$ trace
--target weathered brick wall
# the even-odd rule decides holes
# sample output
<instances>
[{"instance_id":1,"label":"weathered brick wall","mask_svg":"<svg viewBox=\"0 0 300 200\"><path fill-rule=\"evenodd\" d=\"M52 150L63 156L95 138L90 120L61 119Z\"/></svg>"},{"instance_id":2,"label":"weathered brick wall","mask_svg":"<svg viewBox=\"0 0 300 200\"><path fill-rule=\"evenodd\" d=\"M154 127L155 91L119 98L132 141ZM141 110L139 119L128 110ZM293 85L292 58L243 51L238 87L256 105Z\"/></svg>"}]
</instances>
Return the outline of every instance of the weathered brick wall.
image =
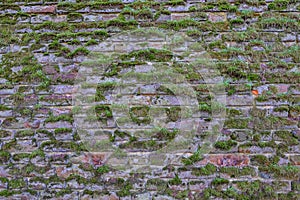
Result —
<instances>
[{"instance_id":1,"label":"weathered brick wall","mask_svg":"<svg viewBox=\"0 0 300 200\"><path fill-rule=\"evenodd\" d=\"M0 128L0 199L222 199L300 199L299 165L300 161L299 99L300 27L300 2L296 0L240 0L220 1L186 0L135 1L131 0L115 1L75 1L31 0L26 1L2 0L0 4ZM191 38L191 47L185 48L185 52L201 47L205 50L224 79L221 85L226 91L226 115L224 125L218 132L218 140L212 140L210 152L200 153L202 141L209 136L206 124L213 120L212 115L216 108L212 104L211 95L198 70L175 60L171 53L175 49L161 50L162 39L157 38L146 42L151 50L141 50L134 45L125 55L109 66L101 84L97 86L95 100L99 105L95 107L96 118L90 119L105 125L109 142L119 147L140 154L160 148L179 134L173 128L156 130L150 140L145 140L137 130L147 126L150 120L147 115L149 106L131 108L128 132L116 131L113 113L106 101L110 98L110 92L122 72L145 72L151 68L148 61L169 64L176 72L184 77L195 91L199 105L201 130L192 137L193 145L179 162L167 165L154 172L131 172L115 169L105 163L106 153L89 152L75 126L78 109L71 104L74 87L82 62L93 52L118 52L124 50L120 43L126 42L126 37L117 39L117 44L105 47L105 41L123 32L155 26L161 30L185 33ZM139 96L152 103L159 100L158 94L168 100L167 113L167 124L171 126L182 120L172 94L166 88L142 87Z\"/></svg>"}]
</instances>

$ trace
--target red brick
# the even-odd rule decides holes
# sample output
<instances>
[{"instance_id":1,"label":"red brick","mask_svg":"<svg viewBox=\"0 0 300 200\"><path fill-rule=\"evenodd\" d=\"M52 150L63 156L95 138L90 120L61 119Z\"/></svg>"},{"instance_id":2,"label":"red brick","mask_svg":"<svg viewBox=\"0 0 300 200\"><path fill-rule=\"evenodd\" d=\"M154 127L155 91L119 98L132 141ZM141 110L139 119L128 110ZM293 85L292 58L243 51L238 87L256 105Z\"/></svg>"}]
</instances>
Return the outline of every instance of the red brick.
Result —
<instances>
[{"instance_id":1,"label":"red brick","mask_svg":"<svg viewBox=\"0 0 300 200\"><path fill-rule=\"evenodd\" d=\"M199 163L202 165L207 163L211 163L218 166L245 166L249 164L249 157L245 155L223 154L225 155L210 155Z\"/></svg>"},{"instance_id":2,"label":"red brick","mask_svg":"<svg viewBox=\"0 0 300 200\"><path fill-rule=\"evenodd\" d=\"M27 13L34 13L38 14L51 13L55 13L56 9L56 6L52 5L54 6L37 6L27 7L23 7L22 10Z\"/></svg>"}]
</instances>

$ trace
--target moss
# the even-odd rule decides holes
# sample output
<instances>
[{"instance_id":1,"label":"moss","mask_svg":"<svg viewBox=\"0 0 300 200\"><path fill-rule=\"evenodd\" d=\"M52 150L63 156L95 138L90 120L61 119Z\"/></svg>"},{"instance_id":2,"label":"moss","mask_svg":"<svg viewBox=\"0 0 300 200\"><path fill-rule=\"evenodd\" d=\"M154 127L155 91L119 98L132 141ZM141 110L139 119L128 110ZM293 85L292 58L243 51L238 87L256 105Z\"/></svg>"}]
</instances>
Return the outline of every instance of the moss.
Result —
<instances>
[{"instance_id":1,"label":"moss","mask_svg":"<svg viewBox=\"0 0 300 200\"><path fill-rule=\"evenodd\" d=\"M255 176L256 174L255 169L251 167L244 167L240 168L234 167L221 167L220 169L219 167L219 172L222 173L228 174L231 178L239 177L244 176Z\"/></svg>"},{"instance_id":2,"label":"moss","mask_svg":"<svg viewBox=\"0 0 300 200\"><path fill-rule=\"evenodd\" d=\"M115 85L116 87L116 82L103 82L105 83L98 84L96 90L95 101L101 101L105 100L105 93L106 91L114 89Z\"/></svg>"},{"instance_id":3,"label":"moss","mask_svg":"<svg viewBox=\"0 0 300 200\"><path fill-rule=\"evenodd\" d=\"M158 143L154 140L149 140L145 141L138 141L128 142L120 145L119 147L121 148L125 148L138 149L142 151L145 150L150 151L157 150L163 147L163 143Z\"/></svg>"},{"instance_id":4,"label":"moss","mask_svg":"<svg viewBox=\"0 0 300 200\"><path fill-rule=\"evenodd\" d=\"M179 185L183 182L182 181L178 176L177 173L174 178L169 181L169 184L172 185Z\"/></svg>"},{"instance_id":5,"label":"moss","mask_svg":"<svg viewBox=\"0 0 300 200\"><path fill-rule=\"evenodd\" d=\"M9 181L8 187L11 189L15 189L19 188L18 189L22 188L26 186L26 182L22 179L13 179Z\"/></svg>"},{"instance_id":6,"label":"moss","mask_svg":"<svg viewBox=\"0 0 300 200\"><path fill-rule=\"evenodd\" d=\"M0 138L4 138L10 136L11 136L11 132L6 130L0 130Z\"/></svg>"},{"instance_id":7,"label":"moss","mask_svg":"<svg viewBox=\"0 0 300 200\"><path fill-rule=\"evenodd\" d=\"M283 142L287 144L289 146L298 145L299 143L298 139L295 137L294 136L290 131L286 131L282 130L284 131L275 131L274 134L275 135L283 140Z\"/></svg>"},{"instance_id":8,"label":"moss","mask_svg":"<svg viewBox=\"0 0 300 200\"><path fill-rule=\"evenodd\" d=\"M228 184L229 182L229 180L222 178L216 178L210 183L213 185L217 185Z\"/></svg>"},{"instance_id":9,"label":"moss","mask_svg":"<svg viewBox=\"0 0 300 200\"><path fill-rule=\"evenodd\" d=\"M169 131L168 129L164 128L161 129L152 137L156 138L161 141L162 140L170 140L174 139L179 132L177 129L172 130L174 131Z\"/></svg>"},{"instance_id":10,"label":"moss","mask_svg":"<svg viewBox=\"0 0 300 200\"><path fill-rule=\"evenodd\" d=\"M241 18L238 18L230 20L230 24L233 25L238 24L239 25L244 23L244 20Z\"/></svg>"},{"instance_id":11,"label":"moss","mask_svg":"<svg viewBox=\"0 0 300 200\"><path fill-rule=\"evenodd\" d=\"M167 50L163 50L151 48L149 48L147 49L133 51L128 54L121 55L120 59L125 60L129 60L132 58L138 59L142 61L146 60L149 61L158 61L163 62L170 61L173 57L173 53Z\"/></svg>"},{"instance_id":12,"label":"moss","mask_svg":"<svg viewBox=\"0 0 300 200\"><path fill-rule=\"evenodd\" d=\"M30 154L30 158L34 158L38 156L44 158L45 158L45 154L42 150L38 149L36 150L35 150Z\"/></svg>"},{"instance_id":13,"label":"moss","mask_svg":"<svg viewBox=\"0 0 300 200\"><path fill-rule=\"evenodd\" d=\"M106 120L113 117L112 111L111 110L109 106L103 105L98 105L94 107L96 108L95 109L96 115L98 119L99 120L103 122L104 122L108 121Z\"/></svg>"},{"instance_id":14,"label":"moss","mask_svg":"<svg viewBox=\"0 0 300 200\"><path fill-rule=\"evenodd\" d=\"M75 21L79 20L82 21L83 20L83 16L79 13L68 13L67 17L67 21Z\"/></svg>"},{"instance_id":15,"label":"moss","mask_svg":"<svg viewBox=\"0 0 300 200\"><path fill-rule=\"evenodd\" d=\"M72 193L72 189L70 188L64 188L66 189L62 189L55 192L55 197L61 197L67 194L71 194Z\"/></svg>"},{"instance_id":16,"label":"moss","mask_svg":"<svg viewBox=\"0 0 300 200\"><path fill-rule=\"evenodd\" d=\"M30 154L28 153L17 153L19 154L14 154L13 156L13 160L18 161L19 161L25 158L29 158L30 156Z\"/></svg>"},{"instance_id":17,"label":"moss","mask_svg":"<svg viewBox=\"0 0 300 200\"><path fill-rule=\"evenodd\" d=\"M8 161L10 157L10 153L6 151L1 150L0 153L0 162L3 163L7 162Z\"/></svg>"},{"instance_id":18,"label":"moss","mask_svg":"<svg viewBox=\"0 0 300 200\"><path fill-rule=\"evenodd\" d=\"M263 130L278 129L285 126L295 125L296 123L293 121L289 119L281 117L272 116L268 116L264 118L258 118L253 120L253 129L256 130Z\"/></svg>"},{"instance_id":19,"label":"moss","mask_svg":"<svg viewBox=\"0 0 300 200\"><path fill-rule=\"evenodd\" d=\"M11 53L7 53L2 57L2 61L0 64L0 78L4 78L8 80L12 83L27 82L25 81L32 83L38 83L40 87L42 84L46 82L50 82L50 79L43 73L41 64L39 64L37 60L32 53L28 52L9 52ZM13 72L12 69L14 67L18 67L22 65L22 69L16 72ZM46 88L49 85L45 85Z\"/></svg>"},{"instance_id":20,"label":"moss","mask_svg":"<svg viewBox=\"0 0 300 200\"><path fill-rule=\"evenodd\" d=\"M214 174L217 170L217 167L214 165L209 163L209 165L208 163L205 167L195 168L192 169L192 174L198 176L205 176Z\"/></svg>"},{"instance_id":21,"label":"moss","mask_svg":"<svg viewBox=\"0 0 300 200\"><path fill-rule=\"evenodd\" d=\"M94 45L98 44L98 42L94 39L92 39L88 41L85 45L87 46Z\"/></svg>"},{"instance_id":22,"label":"moss","mask_svg":"<svg viewBox=\"0 0 300 200\"><path fill-rule=\"evenodd\" d=\"M273 28L291 29L298 30L298 27L296 19L294 19L286 17L271 17L267 18L263 18L257 23L258 27L262 29Z\"/></svg>"},{"instance_id":23,"label":"moss","mask_svg":"<svg viewBox=\"0 0 300 200\"><path fill-rule=\"evenodd\" d=\"M283 10L287 9L287 7L290 3L294 3L297 1L293 0L276 0L272 2L273 3L268 4L268 9L271 10Z\"/></svg>"},{"instance_id":24,"label":"moss","mask_svg":"<svg viewBox=\"0 0 300 200\"><path fill-rule=\"evenodd\" d=\"M2 150L5 150L3 151L8 150L9 150L16 146L17 146L17 141L14 137L14 139L6 143L2 146Z\"/></svg>"},{"instance_id":25,"label":"moss","mask_svg":"<svg viewBox=\"0 0 300 200\"><path fill-rule=\"evenodd\" d=\"M0 111L5 111L10 110L12 109L7 106L2 104L0 106Z\"/></svg>"},{"instance_id":26,"label":"moss","mask_svg":"<svg viewBox=\"0 0 300 200\"><path fill-rule=\"evenodd\" d=\"M30 130L21 130L23 131L19 131L15 133L15 137L20 137L33 136L34 135L34 131Z\"/></svg>"},{"instance_id":27,"label":"moss","mask_svg":"<svg viewBox=\"0 0 300 200\"><path fill-rule=\"evenodd\" d=\"M108 166L104 165L102 166L97 168L96 171L98 174L104 174L109 172L110 170L110 168Z\"/></svg>"},{"instance_id":28,"label":"moss","mask_svg":"<svg viewBox=\"0 0 300 200\"><path fill-rule=\"evenodd\" d=\"M74 58L75 56L84 55L84 56L88 55L90 51L84 47L78 47L78 48L71 52L67 54L67 57L70 58Z\"/></svg>"},{"instance_id":29,"label":"moss","mask_svg":"<svg viewBox=\"0 0 300 200\"><path fill-rule=\"evenodd\" d=\"M154 178L156 179L151 179L147 180L146 187L148 189L152 188L153 186L156 187L156 191L160 194L164 194L168 187L168 183L165 181L159 178Z\"/></svg>"},{"instance_id":30,"label":"moss","mask_svg":"<svg viewBox=\"0 0 300 200\"><path fill-rule=\"evenodd\" d=\"M128 196L131 194L130 191L132 188L133 190L133 187L129 180L125 181L124 179L120 178L118 178L117 183L120 186L121 190L117 192L117 194L119 197L123 197Z\"/></svg>"},{"instance_id":31,"label":"moss","mask_svg":"<svg viewBox=\"0 0 300 200\"><path fill-rule=\"evenodd\" d=\"M229 150L237 145L237 142L236 142L232 140L227 140L229 141L219 141L214 144L215 147L222 150Z\"/></svg>"},{"instance_id":32,"label":"moss","mask_svg":"<svg viewBox=\"0 0 300 200\"><path fill-rule=\"evenodd\" d=\"M237 182L237 186L242 192L243 197L245 198L249 197L252 199L258 198L259 199L263 199L268 198L273 199L277 199L277 195L271 185L256 180L256 181L251 182L243 181ZM241 199L243 199L242 197Z\"/></svg>"},{"instance_id":33,"label":"moss","mask_svg":"<svg viewBox=\"0 0 300 200\"><path fill-rule=\"evenodd\" d=\"M185 158L182 159L182 163L185 165L192 165L192 164L197 162L203 159L203 156L201 154L201 149L199 148L196 152L192 153L194 154L190 156L191 157Z\"/></svg>"},{"instance_id":34,"label":"moss","mask_svg":"<svg viewBox=\"0 0 300 200\"><path fill-rule=\"evenodd\" d=\"M287 178L292 179L296 177L299 177L300 170L299 169L297 166L288 165L282 166L280 166L276 164L269 164L271 165L264 166L260 166L259 169L261 171L263 171L273 175L276 178Z\"/></svg>"},{"instance_id":35,"label":"moss","mask_svg":"<svg viewBox=\"0 0 300 200\"><path fill-rule=\"evenodd\" d=\"M204 102L199 102L199 110L202 111L207 112L211 112L211 107L208 103Z\"/></svg>"},{"instance_id":36,"label":"moss","mask_svg":"<svg viewBox=\"0 0 300 200\"><path fill-rule=\"evenodd\" d=\"M68 133L72 132L72 129L70 128L58 128L54 130L54 132L55 134Z\"/></svg>"},{"instance_id":37,"label":"moss","mask_svg":"<svg viewBox=\"0 0 300 200\"><path fill-rule=\"evenodd\" d=\"M254 155L251 159L251 163L254 165L268 165L270 163L268 158L266 156L262 155Z\"/></svg>"},{"instance_id":38,"label":"moss","mask_svg":"<svg viewBox=\"0 0 300 200\"><path fill-rule=\"evenodd\" d=\"M229 117L233 117L237 116L242 115L242 112L240 110L234 109L226 109L226 112Z\"/></svg>"},{"instance_id":39,"label":"moss","mask_svg":"<svg viewBox=\"0 0 300 200\"><path fill-rule=\"evenodd\" d=\"M49 123L50 121L50 123L61 121L66 121L72 123L73 123L74 120L72 116L68 114L64 114L56 116L55 116L51 113L47 119L46 117L45 123Z\"/></svg>"},{"instance_id":40,"label":"moss","mask_svg":"<svg viewBox=\"0 0 300 200\"><path fill-rule=\"evenodd\" d=\"M224 122L224 126L228 128L231 128L244 129L248 127L248 123L251 121L248 119L228 119Z\"/></svg>"},{"instance_id":41,"label":"moss","mask_svg":"<svg viewBox=\"0 0 300 200\"><path fill-rule=\"evenodd\" d=\"M226 3L219 5L218 8L220 11L225 11L223 10L231 12L236 12L237 10L237 6L233 5L230 4L226 2Z\"/></svg>"},{"instance_id":42,"label":"moss","mask_svg":"<svg viewBox=\"0 0 300 200\"><path fill-rule=\"evenodd\" d=\"M7 197L12 196L16 194L21 194L21 191L9 190L8 190L4 189L6 190L1 190L0 192L0 196L2 196Z\"/></svg>"},{"instance_id":43,"label":"moss","mask_svg":"<svg viewBox=\"0 0 300 200\"><path fill-rule=\"evenodd\" d=\"M287 106L282 106L278 107L275 107L273 110L276 112L288 112L289 111L289 107Z\"/></svg>"},{"instance_id":44,"label":"moss","mask_svg":"<svg viewBox=\"0 0 300 200\"><path fill-rule=\"evenodd\" d=\"M140 125L140 124L144 123L145 124L149 124L151 120L150 115L149 117L149 113L150 107L146 106L136 106L138 107L134 107L130 108L130 116L133 122L134 122Z\"/></svg>"}]
</instances>

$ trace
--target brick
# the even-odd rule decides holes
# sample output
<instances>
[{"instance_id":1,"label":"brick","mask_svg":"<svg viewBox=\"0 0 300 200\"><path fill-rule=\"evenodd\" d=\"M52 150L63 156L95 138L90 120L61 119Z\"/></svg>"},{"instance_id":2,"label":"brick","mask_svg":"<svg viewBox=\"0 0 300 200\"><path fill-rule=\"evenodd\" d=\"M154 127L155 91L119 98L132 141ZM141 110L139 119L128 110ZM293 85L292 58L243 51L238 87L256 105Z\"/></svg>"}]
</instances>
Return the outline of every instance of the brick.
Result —
<instances>
[{"instance_id":1,"label":"brick","mask_svg":"<svg viewBox=\"0 0 300 200\"><path fill-rule=\"evenodd\" d=\"M213 22L217 22L226 21L227 19L227 14L224 12L219 12L215 13L209 13L208 17L209 15L208 19Z\"/></svg>"},{"instance_id":2,"label":"brick","mask_svg":"<svg viewBox=\"0 0 300 200\"><path fill-rule=\"evenodd\" d=\"M218 154L220 155L209 155L203 160L198 163L202 165L207 163L211 163L218 166L237 166L242 167L240 166L245 166L249 165L249 157L245 155L231 154L226 154L222 155Z\"/></svg>"},{"instance_id":3,"label":"brick","mask_svg":"<svg viewBox=\"0 0 300 200\"><path fill-rule=\"evenodd\" d=\"M171 20L179 20L184 19L190 17L190 14L188 13L172 13L171 16Z\"/></svg>"},{"instance_id":4,"label":"brick","mask_svg":"<svg viewBox=\"0 0 300 200\"><path fill-rule=\"evenodd\" d=\"M50 6L29 6L31 7L26 6L22 6L21 9L23 12L30 13L40 14L51 13L55 13L56 11L56 6L52 5Z\"/></svg>"}]
</instances>

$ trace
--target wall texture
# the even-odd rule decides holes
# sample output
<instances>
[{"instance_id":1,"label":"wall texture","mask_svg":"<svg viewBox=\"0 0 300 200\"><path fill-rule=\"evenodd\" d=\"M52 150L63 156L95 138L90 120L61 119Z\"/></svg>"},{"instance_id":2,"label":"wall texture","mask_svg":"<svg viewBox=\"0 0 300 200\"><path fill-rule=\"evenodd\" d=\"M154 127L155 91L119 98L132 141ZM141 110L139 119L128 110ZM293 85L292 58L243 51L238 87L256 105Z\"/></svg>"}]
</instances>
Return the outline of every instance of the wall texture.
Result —
<instances>
[{"instance_id":1,"label":"wall texture","mask_svg":"<svg viewBox=\"0 0 300 200\"><path fill-rule=\"evenodd\" d=\"M0 141L0 199L204 199L300 199L300 153L299 106L300 20L300 2L296 0L242 0L216 1L206 0L114 1L87 1L29 0L25 1L11 0L1 0L0 5ZM89 152L83 144L74 124L74 113L79 111L72 106L72 98L73 86L81 63L87 55L99 49L99 45L104 41L125 30L133 30L145 27L155 27L165 30L184 33L193 39L193 43L205 49L224 78L222 85L225 89L227 97L226 118L223 129L219 130L219 139L211 144L211 152L202 155L195 147L178 164L169 164L154 173L131 173L114 169L105 164L106 153ZM97 87L95 101L100 103L95 107L96 119L108 127L107 135L110 142L124 149L142 153L160 148L179 133L174 129L158 129L147 141L134 131L149 124L148 106L133 107L130 111L131 132L121 132L116 130L111 109L105 103L113 86L113 82L124 69L140 71L147 70L149 66L145 65L148 61L167 63L174 57L168 50L158 50L160 40L149 42L152 48L147 50L136 50L126 54L110 65L104 76L109 82L103 82ZM212 121L211 114L215 108L211 104L211 97L197 70L173 60L173 67L176 72L182 74L195 90L201 114L201 124ZM166 109L169 124L180 121L179 109L170 101ZM163 96L171 99L172 93L163 87L148 96L150 102ZM195 145L207 136L205 131L193 138ZM111 51L117 51L123 48L118 44L112 44ZM103 51L109 51L107 45Z\"/></svg>"}]
</instances>

